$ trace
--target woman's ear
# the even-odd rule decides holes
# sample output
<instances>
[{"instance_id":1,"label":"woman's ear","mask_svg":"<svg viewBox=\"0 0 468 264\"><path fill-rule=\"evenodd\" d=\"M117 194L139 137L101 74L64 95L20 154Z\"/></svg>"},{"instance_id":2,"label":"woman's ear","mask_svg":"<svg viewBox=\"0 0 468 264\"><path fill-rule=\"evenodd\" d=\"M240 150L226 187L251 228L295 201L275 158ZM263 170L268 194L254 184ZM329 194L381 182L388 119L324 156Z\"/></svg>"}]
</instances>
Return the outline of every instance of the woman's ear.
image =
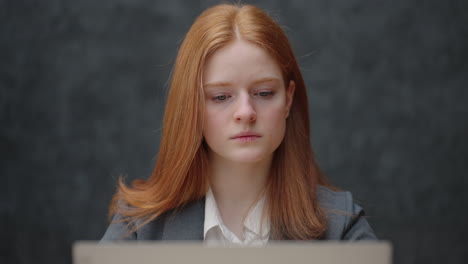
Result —
<instances>
[{"instance_id":1,"label":"woman's ear","mask_svg":"<svg viewBox=\"0 0 468 264\"><path fill-rule=\"evenodd\" d=\"M289 115L289 112L292 105L293 100L294 96L295 88L295 82L292 80L290 80L289 85L286 90L286 119Z\"/></svg>"}]
</instances>

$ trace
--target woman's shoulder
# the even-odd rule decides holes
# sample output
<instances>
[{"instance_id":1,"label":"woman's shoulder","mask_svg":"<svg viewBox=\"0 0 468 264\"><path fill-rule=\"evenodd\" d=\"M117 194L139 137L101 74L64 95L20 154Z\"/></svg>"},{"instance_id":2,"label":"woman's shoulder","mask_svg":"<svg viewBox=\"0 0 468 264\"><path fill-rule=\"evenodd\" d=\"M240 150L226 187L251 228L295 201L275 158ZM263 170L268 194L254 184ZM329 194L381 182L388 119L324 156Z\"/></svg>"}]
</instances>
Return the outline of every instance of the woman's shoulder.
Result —
<instances>
[{"instance_id":1,"label":"woman's shoulder","mask_svg":"<svg viewBox=\"0 0 468 264\"><path fill-rule=\"evenodd\" d=\"M126 221L119 213L117 213L113 215L112 220L110 224L106 230L102 238L101 237L101 242L107 241L122 240L135 240L136 238L136 233L131 231L134 227L134 223L130 221Z\"/></svg>"},{"instance_id":2,"label":"woman's shoulder","mask_svg":"<svg viewBox=\"0 0 468 264\"><path fill-rule=\"evenodd\" d=\"M325 210L328 222L328 227L324 239L339 240L367 240L377 239L366 218L363 208L354 202L352 193L348 191L339 191L333 190L324 186L317 186L317 198L320 206Z\"/></svg>"},{"instance_id":3,"label":"woman's shoulder","mask_svg":"<svg viewBox=\"0 0 468 264\"><path fill-rule=\"evenodd\" d=\"M114 216L104 235L100 242L120 240L203 240L204 210L204 198L187 203L187 204L179 208L169 210L161 214L152 220L141 219L137 218L133 220L127 220L117 212Z\"/></svg>"},{"instance_id":4,"label":"woman's shoulder","mask_svg":"<svg viewBox=\"0 0 468 264\"><path fill-rule=\"evenodd\" d=\"M353 207L354 203L352 193L348 191L337 190L333 190L320 184L317 188L317 198L320 204L323 208L330 209L340 210L348 212L352 212Z\"/></svg>"}]
</instances>

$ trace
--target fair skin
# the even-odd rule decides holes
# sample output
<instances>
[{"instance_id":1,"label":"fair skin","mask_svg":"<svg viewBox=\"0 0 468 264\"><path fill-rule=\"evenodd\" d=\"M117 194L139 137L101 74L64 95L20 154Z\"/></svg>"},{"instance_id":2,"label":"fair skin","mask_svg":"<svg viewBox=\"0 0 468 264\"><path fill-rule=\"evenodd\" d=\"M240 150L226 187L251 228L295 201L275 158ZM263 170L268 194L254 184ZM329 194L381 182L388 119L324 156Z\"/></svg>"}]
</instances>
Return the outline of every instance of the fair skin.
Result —
<instances>
[{"instance_id":1,"label":"fair skin","mask_svg":"<svg viewBox=\"0 0 468 264\"><path fill-rule=\"evenodd\" d=\"M210 185L216 200L224 224L241 239L243 238L243 221L249 209L261 193L265 186L274 153L283 140L286 126L286 122L292 102L295 86L293 81L286 87L279 67L273 58L262 48L242 39L237 39L214 53L205 64L203 78L203 87L205 94L205 123L203 131L204 137L209 147L210 175Z\"/></svg>"}]
</instances>

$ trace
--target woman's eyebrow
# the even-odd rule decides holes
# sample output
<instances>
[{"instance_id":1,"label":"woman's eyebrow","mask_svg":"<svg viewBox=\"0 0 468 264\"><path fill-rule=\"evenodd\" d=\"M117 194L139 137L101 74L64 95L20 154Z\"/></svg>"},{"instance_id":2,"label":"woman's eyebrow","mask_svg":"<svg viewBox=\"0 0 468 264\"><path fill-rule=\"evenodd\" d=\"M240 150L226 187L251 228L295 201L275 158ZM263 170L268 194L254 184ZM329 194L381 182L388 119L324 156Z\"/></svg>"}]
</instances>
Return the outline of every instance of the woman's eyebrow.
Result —
<instances>
[{"instance_id":1,"label":"woman's eyebrow","mask_svg":"<svg viewBox=\"0 0 468 264\"><path fill-rule=\"evenodd\" d=\"M231 86L231 83L229 82L211 82L213 83L208 83L203 85L203 88L218 87L222 87ZM256 84L267 82L280 82L280 79L276 77L268 77L264 78L261 78L254 81L251 84L255 85Z\"/></svg>"},{"instance_id":2,"label":"woman's eyebrow","mask_svg":"<svg viewBox=\"0 0 468 264\"><path fill-rule=\"evenodd\" d=\"M254 81L254 82L251 83L253 84L257 84L267 82L279 82L280 80L279 78L273 77L265 77L267 78L262 78Z\"/></svg>"},{"instance_id":3,"label":"woman's eyebrow","mask_svg":"<svg viewBox=\"0 0 468 264\"><path fill-rule=\"evenodd\" d=\"M213 83L208 83L203 85L203 88L216 87L224 87L229 86L232 84L228 82L211 82Z\"/></svg>"}]
</instances>

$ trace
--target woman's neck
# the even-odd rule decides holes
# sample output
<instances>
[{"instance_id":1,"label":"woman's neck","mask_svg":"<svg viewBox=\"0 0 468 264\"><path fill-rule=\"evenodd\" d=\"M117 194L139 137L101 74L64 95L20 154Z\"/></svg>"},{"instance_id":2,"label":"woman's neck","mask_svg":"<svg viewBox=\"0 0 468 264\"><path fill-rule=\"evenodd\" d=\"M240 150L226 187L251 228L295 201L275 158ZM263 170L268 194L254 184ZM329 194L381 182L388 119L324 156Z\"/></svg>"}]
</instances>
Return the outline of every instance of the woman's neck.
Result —
<instances>
[{"instance_id":1,"label":"woman's neck","mask_svg":"<svg viewBox=\"0 0 468 264\"><path fill-rule=\"evenodd\" d=\"M259 162L260 163L251 163L247 164L243 163L237 163L215 158L210 160L210 185L217 202L230 203L231 201L238 205L244 201L249 202L255 201L264 189L270 171L271 159Z\"/></svg>"},{"instance_id":2,"label":"woman's neck","mask_svg":"<svg viewBox=\"0 0 468 264\"><path fill-rule=\"evenodd\" d=\"M257 163L237 163L225 160L218 157L210 157L210 185L220 213L224 223L229 229L238 235L242 233L243 225L243 221L252 205L257 201L264 190L270 172L271 158Z\"/></svg>"}]
</instances>

